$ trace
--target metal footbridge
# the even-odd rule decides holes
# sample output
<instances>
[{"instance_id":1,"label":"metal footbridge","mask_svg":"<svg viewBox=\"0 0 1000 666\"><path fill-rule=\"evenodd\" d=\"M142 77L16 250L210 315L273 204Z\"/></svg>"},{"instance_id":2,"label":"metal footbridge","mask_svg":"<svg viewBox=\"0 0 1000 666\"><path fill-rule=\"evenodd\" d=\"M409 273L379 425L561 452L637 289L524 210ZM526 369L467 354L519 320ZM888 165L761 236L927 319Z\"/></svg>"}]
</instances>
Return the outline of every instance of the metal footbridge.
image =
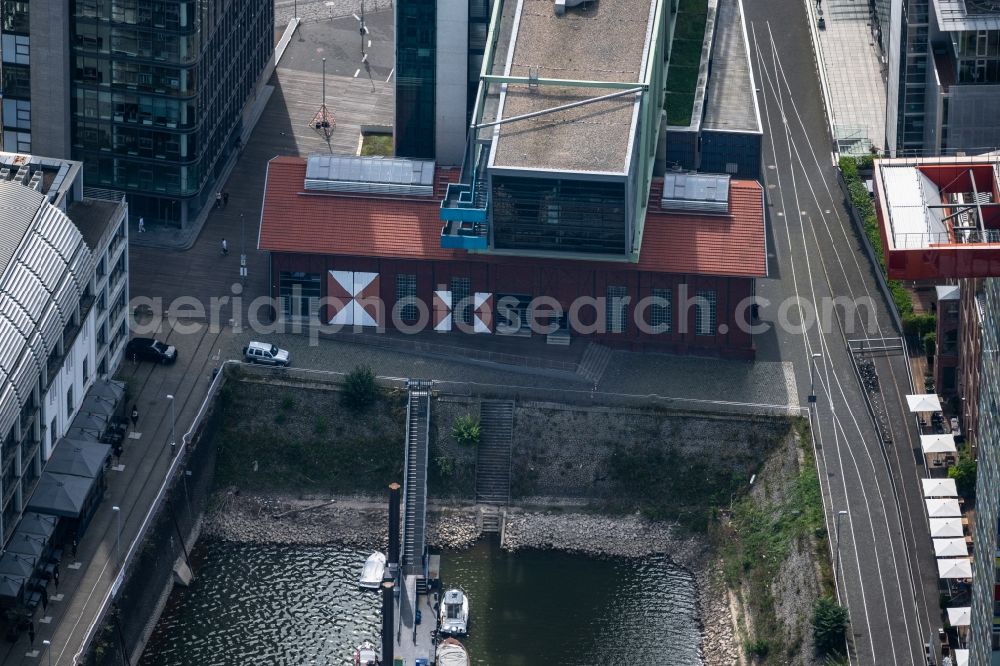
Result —
<instances>
[{"instance_id":1,"label":"metal footbridge","mask_svg":"<svg viewBox=\"0 0 1000 666\"><path fill-rule=\"evenodd\" d=\"M431 600L426 593L428 580L437 579L438 556L427 556L426 545L427 471L428 467L431 382L423 380L408 380L402 522L402 536L400 550L400 579L398 589L394 653L396 665L413 666L422 658L426 664L433 664L436 615Z\"/></svg>"}]
</instances>

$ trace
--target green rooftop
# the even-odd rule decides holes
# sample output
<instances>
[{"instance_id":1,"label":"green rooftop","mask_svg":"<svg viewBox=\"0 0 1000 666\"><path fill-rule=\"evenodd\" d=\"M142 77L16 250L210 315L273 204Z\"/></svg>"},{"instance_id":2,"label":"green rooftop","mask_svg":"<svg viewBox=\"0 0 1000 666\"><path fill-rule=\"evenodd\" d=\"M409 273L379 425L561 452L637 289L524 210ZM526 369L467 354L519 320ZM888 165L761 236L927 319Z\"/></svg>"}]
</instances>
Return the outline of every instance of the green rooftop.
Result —
<instances>
[{"instance_id":1,"label":"green rooftop","mask_svg":"<svg viewBox=\"0 0 1000 666\"><path fill-rule=\"evenodd\" d=\"M686 126L690 124L697 86L708 11L708 0L680 0L667 74L665 104L668 126Z\"/></svg>"}]
</instances>

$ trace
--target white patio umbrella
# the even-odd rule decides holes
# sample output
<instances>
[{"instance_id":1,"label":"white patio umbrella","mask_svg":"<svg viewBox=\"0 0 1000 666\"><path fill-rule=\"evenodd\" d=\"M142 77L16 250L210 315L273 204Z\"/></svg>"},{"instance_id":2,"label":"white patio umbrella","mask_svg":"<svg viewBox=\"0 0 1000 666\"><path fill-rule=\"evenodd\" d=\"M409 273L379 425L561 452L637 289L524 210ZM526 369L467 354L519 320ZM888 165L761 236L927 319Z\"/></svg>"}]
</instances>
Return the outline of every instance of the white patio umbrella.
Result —
<instances>
[{"instance_id":1,"label":"white patio umbrella","mask_svg":"<svg viewBox=\"0 0 1000 666\"><path fill-rule=\"evenodd\" d=\"M953 518L932 518L929 520L931 536L936 538L953 537L963 537L963 529L960 518L955 517Z\"/></svg>"},{"instance_id":2,"label":"white patio umbrella","mask_svg":"<svg viewBox=\"0 0 1000 666\"><path fill-rule=\"evenodd\" d=\"M929 479L922 479L923 492L924 498L939 497L957 497L957 489L955 480L948 478L940 479L933 478Z\"/></svg>"},{"instance_id":3,"label":"white patio umbrella","mask_svg":"<svg viewBox=\"0 0 1000 666\"><path fill-rule=\"evenodd\" d=\"M968 666L969 662L969 649L954 649L955 662L955 666Z\"/></svg>"},{"instance_id":4,"label":"white patio umbrella","mask_svg":"<svg viewBox=\"0 0 1000 666\"><path fill-rule=\"evenodd\" d=\"M936 557L965 557L969 555L967 544L963 538L938 538L933 540Z\"/></svg>"},{"instance_id":5,"label":"white patio umbrella","mask_svg":"<svg viewBox=\"0 0 1000 666\"><path fill-rule=\"evenodd\" d=\"M925 500L928 514L930 518L961 517L961 508L956 499L952 498L934 498Z\"/></svg>"},{"instance_id":6,"label":"white patio umbrella","mask_svg":"<svg viewBox=\"0 0 1000 666\"><path fill-rule=\"evenodd\" d=\"M939 572L939 577L943 579L959 579L972 577L971 562L971 558L966 557L962 558L940 558L937 560Z\"/></svg>"},{"instance_id":7,"label":"white patio umbrella","mask_svg":"<svg viewBox=\"0 0 1000 666\"><path fill-rule=\"evenodd\" d=\"M935 394L914 394L910 395L906 395L906 398L910 412L914 413L931 412L940 412L942 409L939 397Z\"/></svg>"},{"instance_id":8,"label":"white patio umbrella","mask_svg":"<svg viewBox=\"0 0 1000 666\"><path fill-rule=\"evenodd\" d=\"M925 454L950 453L957 453L957 448L955 442L954 435L948 434L937 434L933 435L920 435L921 447Z\"/></svg>"},{"instance_id":9,"label":"white patio umbrella","mask_svg":"<svg viewBox=\"0 0 1000 666\"><path fill-rule=\"evenodd\" d=\"M970 626L971 622L971 607L959 607L957 608L948 608L947 611L949 624L956 627L965 626Z\"/></svg>"}]
</instances>

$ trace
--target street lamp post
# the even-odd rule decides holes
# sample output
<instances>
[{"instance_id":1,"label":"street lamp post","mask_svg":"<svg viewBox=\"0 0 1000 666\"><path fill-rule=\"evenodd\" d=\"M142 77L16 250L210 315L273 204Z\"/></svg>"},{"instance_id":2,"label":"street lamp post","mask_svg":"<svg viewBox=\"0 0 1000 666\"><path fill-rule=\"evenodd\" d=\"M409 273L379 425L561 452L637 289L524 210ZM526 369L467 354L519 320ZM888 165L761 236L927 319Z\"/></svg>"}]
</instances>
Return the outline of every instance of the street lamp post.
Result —
<instances>
[{"instance_id":1,"label":"street lamp post","mask_svg":"<svg viewBox=\"0 0 1000 666\"><path fill-rule=\"evenodd\" d=\"M849 513L845 510L839 510L836 517L835 532L836 547L835 568L835 582L839 580L838 578L840 567L840 521L841 517Z\"/></svg>"},{"instance_id":2,"label":"street lamp post","mask_svg":"<svg viewBox=\"0 0 1000 666\"><path fill-rule=\"evenodd\" d=\"M116 514L117 529L116 536L116 558L119 564L121 560L120 553L121 521L121 509L118 505L112 507L112 511Z\"/></svg>"},{"instance_id":3,"label":"street lamp post","mask_svg":"<svg viewBox=\"0 0 1000 666\"><path fill-rule=\"evenodd\" d=\"M240 275L245 283L247 276L247 256L245 250L245 231L244 214L240 213L241 227L241 245L240 268Z\"/></svg>"},{"instance_id":4,"label":"street lamp post","mask_svg":"<svg viewBox=\"0 0 1000 666\"><path fill-rule=\"evenodd\" d=\"M51 649L51 642L46 639L42 641L42 644L48 653L48 662L49 666L53 665L52 664Z\"/></svg>"},{"instance_id":5,"label":"street lamp post","mask_svg":"<svg viewBox=\"0 0 1000 666\"><path fill-rule=\"evenodd\" d=\"M816 403L815 384L815 373L816 375L815 364L817 359L822 357L822 353L812 353L810 360L809 368L810 380L810 393L808 397L808 403Z\"/></svg>"},{"instance_id":6,"label":"street lamp post","mask_svg":"<svg viewBox=\"0 0 1000 666\"><path fill-rule=\"evenodd\" d=\"M171 418L171 426L170 443L171 455L174 455L176 450L175 439L175 417L174 396L169 393L166 397L169 402L170 400Z\"/></svg>"}]
</instances>

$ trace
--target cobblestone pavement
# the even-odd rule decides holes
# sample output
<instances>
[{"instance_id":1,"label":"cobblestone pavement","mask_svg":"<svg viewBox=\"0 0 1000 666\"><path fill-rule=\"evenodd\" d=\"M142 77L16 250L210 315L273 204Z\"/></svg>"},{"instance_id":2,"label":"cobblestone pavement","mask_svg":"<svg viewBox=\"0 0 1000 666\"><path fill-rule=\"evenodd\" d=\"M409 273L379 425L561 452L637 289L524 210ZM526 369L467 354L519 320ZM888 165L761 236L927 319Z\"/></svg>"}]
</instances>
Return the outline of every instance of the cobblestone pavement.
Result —
<instances>
[{"instance_id":1,"label":"cobblestone pavement","mask_svg":"<svg viewBox=\"0 0 1000 666\"><path fill-rule=\"evenodd\" d=\"M356 13L360 16L363 4L365 13L391 9L393 5L391 0L275 0L275 26L279 28L284 27L296 15L305 22L328 20L337 17L349 16Z\"/></svg>"}]
</instances>

